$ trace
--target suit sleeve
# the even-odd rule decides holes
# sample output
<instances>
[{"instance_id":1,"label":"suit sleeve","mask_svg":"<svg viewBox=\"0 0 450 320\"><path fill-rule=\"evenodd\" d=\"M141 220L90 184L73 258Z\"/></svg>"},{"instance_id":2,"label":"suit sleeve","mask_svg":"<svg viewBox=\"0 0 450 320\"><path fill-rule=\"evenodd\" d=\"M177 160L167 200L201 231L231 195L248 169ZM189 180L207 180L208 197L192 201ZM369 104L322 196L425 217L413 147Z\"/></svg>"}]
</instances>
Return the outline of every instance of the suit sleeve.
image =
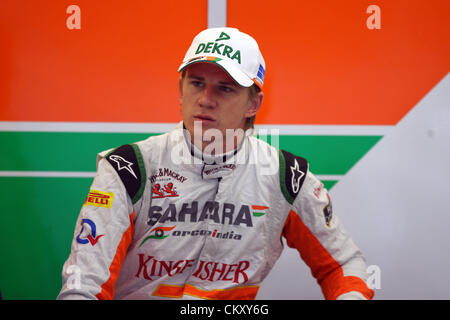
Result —
<instances>
[{"instance_id":1,"label":"suit sleeve","mask_svg":"<svg viewBox=\"0 0 450 320\"><path fill-rule=\"evenodd\" d=\"M77 220L70 255L63 267L63 285L57 299L112 299L114 295L114 286L121 269L122 263L132 239L134 226L134 214L132 202L118 174L107 160L103 158L98 163L98 170L88 195Z\"/></svg>"},{"instance_id":2,"label":"suit sleeve","mask_svg":"<svg viewBox=\"0 0 450 320\"><path fill-rule=\"evenodd\" d=\"M337 216L333 215L331 201L328 193L321 182L308 170L301 189L293 203L292 208L288 216L283 229L283 235L287 241L287 245L298 250L301 257L309 267L321 288L325 298L330 300L339 299L371 299L375 293L366 285L367 276L365 259L362 254L340 222Z\"/></svg>"}]
</instances>

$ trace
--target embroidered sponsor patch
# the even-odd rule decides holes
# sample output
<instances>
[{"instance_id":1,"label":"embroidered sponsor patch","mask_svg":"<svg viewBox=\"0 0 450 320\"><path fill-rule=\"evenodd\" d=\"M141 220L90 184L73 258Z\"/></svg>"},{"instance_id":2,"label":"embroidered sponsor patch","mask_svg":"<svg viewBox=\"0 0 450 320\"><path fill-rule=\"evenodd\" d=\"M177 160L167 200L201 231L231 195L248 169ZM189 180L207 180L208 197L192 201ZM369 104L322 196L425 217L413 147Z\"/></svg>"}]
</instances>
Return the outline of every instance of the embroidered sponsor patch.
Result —
<instances>
[{"instance_id":1,"label":"embroidered sponsor patch","mask_svg":"<svg viewBox=\"0 0 450 320\"><path fill-rule=\"evenodd\" d=\"M179 195L176 190L176 188L171 181L169 183L162 186L161 184L157 183L152 189L152 199L162 198L169 197L178 197Z\"/></svg>"},{"instance_id":2,"label":"embroidered sponsor patch","mask_svg":"<svg viewBox=\"0 0 450 320\"><path fill-rule=\"evenodd\" d=\"M134 171L132 165L133 167L134 163L129 161L118 155L113 154L109 156L109 158L110 160L115 162L117 166L117 171L120 171L124 169L128 171L135 179L138 179Z\"/></svg>"},{"instance_id":3,"label":"embroidered sponsor patch","mask_svg":"<svg viewBox=\"0 0 450 320\"><path fill-rule=\"evenodd\" d=\"M146 177L146 173L142 158L142 155L139 148L136 144L123 145L115 149L105 156L106 159L116 171L125 187L134 205L141 197L145 187Z\"/></svg>"},{"instance_id":4,"label":"embroidered sponsor patch","mask_svg":"<svg viewBox=\"0 0 450 320\"><path fill-rule=\"evenodd\" d=\"M279 154L280 168L280 183L283 194L288 202L292 204L300 191L302 185L305 179L308 168L308 164L306 159L293 155L293 154L283 150L280 150Z\"/></svg>"},{"instance_id":5,"label":"embroidered sponsor patch","mask_svg":"<svg viewBox=\"0 0 450 320\"><path fill-rule=\"evenodd\" d=\"M97 229L96 225L93 220L87 219L82 219L81 223L82 227L79 233L76 238L76 241L81 244L86 244L90 243L93 247L94 246L96 245L100 238L104 236L104 234L98 235L97 234Z\"/></svg>"},{"instance_id":6,"label":"embroidered sponsor patch","mask_svg":"<svg viewBox=\"0 0 450 320\"><path fill-rule=\"evenodd\" d=\"M114 193L95 190L90 190L90 191L85 201L85 205L87 205L99 207L111 208L113 201L114 197Z\"/></svg>"}]
</instances>

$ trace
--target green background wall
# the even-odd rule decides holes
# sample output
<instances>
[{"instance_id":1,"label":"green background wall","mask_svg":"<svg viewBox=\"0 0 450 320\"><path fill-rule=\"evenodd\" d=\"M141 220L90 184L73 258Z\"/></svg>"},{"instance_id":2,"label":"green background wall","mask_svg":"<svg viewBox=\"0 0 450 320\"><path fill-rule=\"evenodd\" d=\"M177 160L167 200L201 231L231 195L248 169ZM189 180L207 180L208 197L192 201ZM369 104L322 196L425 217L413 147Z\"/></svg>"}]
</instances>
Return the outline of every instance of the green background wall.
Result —
<instances>
[{"instance_id":1,"label":"green background wall","mask_svg":"<svg viewBox=\"0 0 450 320\"><path fill-rule=\"evenodd\" d=\"M0 231L1 254L0 273L0 287L4 299L55 299L60 290L62 266L69 254L76 220L93 178L89 177L33 177L1 176L0 181L0 201L2 208ZM23 175L32 174L42 175L46 172L67 172L71 174L91 172L93 176L96 169L96 153L123 144L139 141L153 134L137 133L38 132L14 132L2 131L0 135L0 143L3 155L0 159L0 171L9 172L19 172ZM314 136L284 135L279 138L280 147L305 157L310 161L310 170L319 175L344 175L382 136ZM324 184L330 189L337 180L324 180Z\"/></svg>"}]
</instances>

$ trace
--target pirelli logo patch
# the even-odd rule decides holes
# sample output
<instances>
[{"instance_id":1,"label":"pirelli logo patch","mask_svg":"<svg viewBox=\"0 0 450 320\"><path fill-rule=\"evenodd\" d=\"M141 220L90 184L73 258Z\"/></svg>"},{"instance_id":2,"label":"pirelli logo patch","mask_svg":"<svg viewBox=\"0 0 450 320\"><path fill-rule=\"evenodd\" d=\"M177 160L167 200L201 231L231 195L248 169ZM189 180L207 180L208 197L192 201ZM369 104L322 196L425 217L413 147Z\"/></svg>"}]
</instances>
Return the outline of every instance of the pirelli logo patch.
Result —
<instances>
[{"instance_id":1,"label":"pirelli logo patch","mask_svg":"<svg viewBox=\"0 0 450 320\"><path fill-rule=\"evenodd\" d=\"M114 197L114 193L110 192L106 192L95 190L90 190L90 191L86 199L84 204L87 205L99 207L111 208L113 201Z\"/></svg>"}]
</instances>

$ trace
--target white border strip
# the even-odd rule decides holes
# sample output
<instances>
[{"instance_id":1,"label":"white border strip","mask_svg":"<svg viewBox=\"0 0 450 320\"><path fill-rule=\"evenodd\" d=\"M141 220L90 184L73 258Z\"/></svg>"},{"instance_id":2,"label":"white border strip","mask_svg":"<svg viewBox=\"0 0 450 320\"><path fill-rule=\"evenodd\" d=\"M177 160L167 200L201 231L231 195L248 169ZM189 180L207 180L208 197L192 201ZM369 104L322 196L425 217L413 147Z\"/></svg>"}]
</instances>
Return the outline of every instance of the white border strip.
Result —
<instances>
[{"instance_id":1,"label":"white border strip","mask_svg":"<svg viewBox=\"0 0 450 320\"><path fill-rule=\"evenodd\" d=\"M315 175L318 179L323 181L328 180L336 180L338 181L344 177L344 175Z\"/></svg>"},{"instance_id":2,"label":"white border strip","mask_svg":"<svg viewBox=\"0 0 450 320\"><path fill-rule=\"evenodd\" d=\"M172 130L178 123L113 123L91 122L18 122L0 121L0 131L44 132L91 132L114 133L163 133ZM269 125L255 125L255 130L267 130L267 135L273 135L277 133L281 135L355 135L384 136L390 132L395 126L369 125L282 125L273 124Z\"/></svg>"},{"instance_id":3,"label":"white border strip","mask_svg":"<svg viewBox=\"0 0 450 320\"><path fill-rule=\"evenodd\" d=\"M395 126L367 125L279 125L274 124L270 125L255 125L255 130L265 129L269 131L269 136L273 130L279 130L279 135L349 135L353 136L360 135L379 136L383 136L389 133Z\"/></svg>"},{"instance_id":4,"label":"white border strip","mask_svg":"<svg viewBox=\"0 0 450 320\"><path fill-rule=\"evenodd\" d=\"M227 0L208 0L207 10L208 28L222 27L226 27L227 15Z\"/></svg>"},{"instance_id":5,"label":"white border strip","mask_svg":"<svg viewBox=\"0 0 450 320\"><path fill-rule=\"evenodd\" d=\"M0 171L0 177L53 177L76 178L92 178L96 176L96 172L71 172L51 171Z\"/></svg>"}]
</instances>

